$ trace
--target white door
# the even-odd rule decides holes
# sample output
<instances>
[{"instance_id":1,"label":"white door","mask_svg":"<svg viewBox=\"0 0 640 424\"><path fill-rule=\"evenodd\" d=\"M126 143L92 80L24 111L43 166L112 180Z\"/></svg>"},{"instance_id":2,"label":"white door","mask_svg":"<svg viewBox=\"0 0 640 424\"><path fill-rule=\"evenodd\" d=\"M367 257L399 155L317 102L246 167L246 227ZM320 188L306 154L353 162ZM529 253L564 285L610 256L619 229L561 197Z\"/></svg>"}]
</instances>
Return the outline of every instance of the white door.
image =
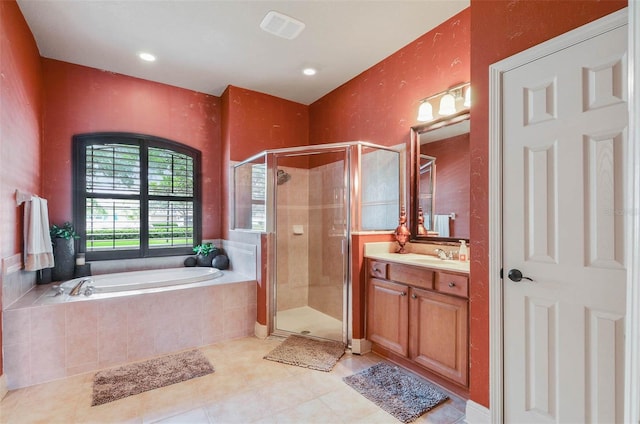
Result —
<instances>
[{"instance_id":1,"label":"white door","mask_svg":"<svg viewBox=\"0 0 640 424\"><path fill-rule=\"evenodd\" d=\"M627 29L623 26L503 73L503 222L504 422L509 423L622 423L624 390L624 332L626 273L624 260L625 148L627 133L627 66L626 59ZM518 271L526 278L518 281Z\"/></svg>"}]
</instances>

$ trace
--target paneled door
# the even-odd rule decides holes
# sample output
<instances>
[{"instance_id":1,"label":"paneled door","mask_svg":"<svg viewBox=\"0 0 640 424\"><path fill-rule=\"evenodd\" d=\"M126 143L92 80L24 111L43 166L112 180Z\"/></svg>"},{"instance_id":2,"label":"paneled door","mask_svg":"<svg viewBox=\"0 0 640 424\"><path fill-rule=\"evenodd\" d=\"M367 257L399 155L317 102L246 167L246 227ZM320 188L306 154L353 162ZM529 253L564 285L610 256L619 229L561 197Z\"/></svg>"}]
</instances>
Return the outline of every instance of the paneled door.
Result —
<instances>
[{"instance_id":1,"label":"paneled door","mask_svg":"<svg viewBox=\"0 0 640 424\"><path fill-rule=\"evenodd\" d=\"M504 421L508 423L622 423L624 394L625 248L625 149L627 134L627 30L625 25L503 73L502 85L503 161L503 237Z\"/></svg>"}]
</instances>

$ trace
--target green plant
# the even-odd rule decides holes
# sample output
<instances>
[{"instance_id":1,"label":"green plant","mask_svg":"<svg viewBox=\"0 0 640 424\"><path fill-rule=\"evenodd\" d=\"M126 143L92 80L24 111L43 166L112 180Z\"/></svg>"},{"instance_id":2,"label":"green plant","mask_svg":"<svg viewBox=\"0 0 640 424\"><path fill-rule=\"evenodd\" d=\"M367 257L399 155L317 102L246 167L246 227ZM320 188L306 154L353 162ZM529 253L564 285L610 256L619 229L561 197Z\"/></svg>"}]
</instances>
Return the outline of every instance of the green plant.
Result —
<instances>
[{"instance_id":1,"label":"green plant","mask_svg":"<svg viewBox=\"0 0 640 424\"><path fill-rule=\"evenodd\" d=\"M50 236L52 239L57 238L69 239L73 238L75 239L80 238L75 231L72 222L65 222L62 226L58 226L53 224L50 229Z\"/></svg>"},{"instance_id":2,"label":"green plant","mask_svg":"<svg viewBox=\"0 0 640 424\"><path fill-rule=\"evenodd\" d=\"M204 256L206 256L213 252L216 252L218 249L211 243L205 243L198 245L194 246L193 250L196 254Z\"/></svg>"}]
</instances>

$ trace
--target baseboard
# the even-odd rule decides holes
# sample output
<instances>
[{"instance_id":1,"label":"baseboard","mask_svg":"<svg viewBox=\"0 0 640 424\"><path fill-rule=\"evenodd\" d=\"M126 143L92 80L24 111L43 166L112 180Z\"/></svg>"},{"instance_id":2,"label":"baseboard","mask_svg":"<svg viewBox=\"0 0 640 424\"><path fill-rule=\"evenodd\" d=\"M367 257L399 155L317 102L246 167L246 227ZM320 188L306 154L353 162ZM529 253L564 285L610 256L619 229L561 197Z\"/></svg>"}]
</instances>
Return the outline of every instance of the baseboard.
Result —
<instances>
[{"instance_id":1,"label":"baseboard","mask_svg":"<svg viewBox=\"0 0 640 424\"><path fill-rule=\"evenodd\" d=\"M3 399L8 392L7 381L6 374L2 374L4 375L0 376L0 401Z\"/></svg>"},{"instance_id":2,"label":"baseboard","mask_svg":"<svg viewBox=\"0 0 640 424\"><path fill-rule=\"evenodd\" d=\"M467 400L466 405L466 413L465 422L468 424L491 424L491 415L490 410L482 405L475 402L471 400Z\"/></svg>"},{"instance_id":3,"label":"baseboard","mask_svg":"<svg viewBox=\"0 0 640 424\"><path fill-rule=\"evenodd\" d=\"M370 341L366 339L353 339L352 342L352 348L351 346L352 353L357 354L365 354L371 351L372 346Z\"/></svg>"},{"instance_id":4,"label":"baseboard","mask_svg":"<svg viewBox=\"0 0 640 424\"><path fill-rule=\"evenodd\" d=\"M256 322L254 326L254 333L256 337L262 339L266 339L268 335L268 329L266 325L263 325L258 322Z\"/></svg>"}]
</instances>

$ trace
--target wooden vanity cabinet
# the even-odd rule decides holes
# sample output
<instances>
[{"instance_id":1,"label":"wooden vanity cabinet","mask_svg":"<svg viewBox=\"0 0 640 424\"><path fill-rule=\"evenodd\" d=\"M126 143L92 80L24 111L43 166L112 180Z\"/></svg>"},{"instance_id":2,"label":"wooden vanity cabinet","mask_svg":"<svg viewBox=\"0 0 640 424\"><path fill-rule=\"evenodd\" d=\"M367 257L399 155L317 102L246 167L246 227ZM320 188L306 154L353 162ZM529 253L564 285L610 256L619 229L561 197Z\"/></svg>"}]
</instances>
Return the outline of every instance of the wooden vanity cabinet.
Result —
<instances>
[{"instance_id":1,"label":"wooden vanity cabinet","mask_svg":"<svg viewBox=\"0 0 640 424\"><path fill-rule=\"evenodd\" d=\"M411 368L417 371L423 369L459 386L468 387L468 277L463 274L445 272L438 270L394 263L387 263L368 259L366 331L367 337L373 344L374 351Z\"/></svg>"}]
</instances>

